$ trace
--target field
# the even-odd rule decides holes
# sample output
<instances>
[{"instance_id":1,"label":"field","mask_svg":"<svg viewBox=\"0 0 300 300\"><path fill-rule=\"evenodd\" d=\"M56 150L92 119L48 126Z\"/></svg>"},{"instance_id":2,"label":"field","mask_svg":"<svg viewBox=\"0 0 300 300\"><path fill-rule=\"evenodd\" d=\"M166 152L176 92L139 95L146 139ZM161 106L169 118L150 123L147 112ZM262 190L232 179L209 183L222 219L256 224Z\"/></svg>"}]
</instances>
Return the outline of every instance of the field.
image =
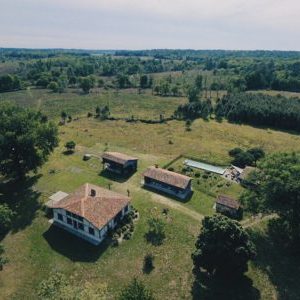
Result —
<instances>
[{"instance_id":1,"label":"field","mask_svg":"<svg viewBox=\"0 0 300 300\"><path fill-rule=\"evenodd\" d=\"M62 272L77 282L107 283L111 294L116 297L122 287L128 283L133 276L141 278L154 292L157 299L205 299L205 292L192 290L193 279L191 255L203 216L213 214L214 195L224 191L238 198L242 190L241 186L233 185L228 186L218 177L203 178L201 172L198 185L196 178L193 184L194 194L188 201L182 202L144 190L140 186L141 174L147 166L157 164L164 166L180 155L186 155L216 164L225 165L230 163L229 150L235 147L248 148L258 146L263 147L268 154L277 151L300 151L300 136L291 133L223 122L196 120L191 127L192 131L186 131L184 122L176 121L160 124L131 123L124 121L100 121L86 116L89 111L94 112L96 105L109 105L112 116L126 118L132 116L150 119L159 119L160 114L170 116L178 105L187 101L180 97L159 97L146 93L139 96L134 89L116 93L100 90L88 95L81 95L72 90L62 94L52 94L45 90L32 90L0 94L0 101L7 100L25 106L40 109L56 122L59 121L60 111L64 110L74 118L78 119L59 127L60 144L48 161L38 173L32 177L33 185L14 192L14 196L23 199L30 199L27 211L3 241L9 262L0 274L0 294L3 299L34 299L39 282L55 270ZM137 223L133 238L114 248L106 242L99 248L94 248L60 230L51 228L47 218L42 210L37 208L37 203L43 204L51 194L59 190L70 192L87 181L106 187L110 184L112 189L123 193L129 190L133 200L133 204L139 211L141 216ZM296 300L299 280L295 279L296 266L289 275L285 267L282 275L274 265L264 265L267 250L264 245L264 226L258 225L256 239L261 251L257 261L251 264L245 279L245 285L235 287L236 299L276 299L284 296L284 286L278 280L284 277L286 285L291 291ZM136 155L139 159L138 172L126 182L120 182L99 175L101 168L99 157L104 150L118 151ZM164 208L171 209L167 218L167 237L162 246L154 246L146 242L145 237L147 230L147 215L155 207L160 211ZM143 273L143 258L149 252L153 253L155 269L149 274ZM65 141L74 140L77 144L75 153L71 155L63 155ZM82 155L89 152L95 156L90 161L82 161ZM182 167L182 161L178 160L173 166L178 172ZM271 247L270 251L275 258L280 259L279 252ZM12 197L11 189L3 192L2 197ZM226 300L226 288L220 291Z\"/></svg>"}]
</instances>

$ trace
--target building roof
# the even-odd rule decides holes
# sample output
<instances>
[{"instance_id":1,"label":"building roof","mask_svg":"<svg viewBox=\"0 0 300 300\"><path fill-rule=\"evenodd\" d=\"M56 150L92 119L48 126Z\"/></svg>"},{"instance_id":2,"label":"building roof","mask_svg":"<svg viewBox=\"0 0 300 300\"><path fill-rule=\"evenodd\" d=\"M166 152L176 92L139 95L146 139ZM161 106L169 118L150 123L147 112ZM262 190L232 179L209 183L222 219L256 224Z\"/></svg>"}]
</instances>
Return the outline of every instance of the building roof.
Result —
<instances>
[{"instance_id":1,"label":"building roof","mask_svg":"<svg viewBox=\"0 0 300 300\"><path fill-rule=\"evenodd\" d=\"M102 156L102 158L112 161L113 161L120 164L124 164L129 161L135 160L139 160L135 157L132 157L122 153L116 152L104 152Z\"/></svg>"},{"instance_id":2,"label":"building roof","mask_svg":"<svg viewBox=\"0 0 300 300\"><path fill-rule=\"evenodd\" d=\"M225 168L208 164L201 162L194 161L192 160L186 159L184 162L184 164L190 167L192 167L203 170L215 173L221 175L223 175L226 170Z\"/></svg>"},{"instance_id":3,"label":"building roof","mask_svg":"<svg viewBox=\"0 0 300 300\"><path fill-rule=\"evenodd\" d=\"M243 180L246 179L246 178L249 174L250 173L255 170L257 169L255 167L247 166L245 168L239 177Z\"/></svg>"},{"instance_id":4,"label":"building roof","mask_svg":"<svg viewBox=\"0 0 300 300\"><path fill-rule=\"evenodd\" d=\"M55 193L49 197L49 201L46 202L45 205L50 208L52 208L54 204L68 196L69 194L66 193L61 191L59 191Z\"/></svg>"},{"instance_id":5,"label":"building roof","mask_svg":"<svg viewBox=\"0 0 300 300\"><path fill-rule=\"evenodd\" d=\"M95 227L100 228L104 226L112 219L125 207L129 204L131 198L100 187L92 184L86 183L80 187L68 196L53 205L53 208L61 208L84 218L94 225ZM93 197L93 192L95 194Z\"/></svg>"},{"instance_id":6,"label":"building roof","mask_svg":"<svg viewBox=\"0 0 300 300\"><path fill-rule=\"evenodd\" d=\"M192 179L190 177L180 174L163 169L155 167L149 167L143 174L144 177L152 178L153 179L179 188L184 189L188 186L189 183Z\"/></svg>"},{"instance_id":7,"label":"building roof","mask_svg":"<svg viewBox=\"0 0 300 300\"><path fill-rule=\"evenodd\" d=\"M217 198L216 203L236 210L240 208L240 204L234 199L228 196L224 195L219 195Z\"/></svg>"}]
</instances>

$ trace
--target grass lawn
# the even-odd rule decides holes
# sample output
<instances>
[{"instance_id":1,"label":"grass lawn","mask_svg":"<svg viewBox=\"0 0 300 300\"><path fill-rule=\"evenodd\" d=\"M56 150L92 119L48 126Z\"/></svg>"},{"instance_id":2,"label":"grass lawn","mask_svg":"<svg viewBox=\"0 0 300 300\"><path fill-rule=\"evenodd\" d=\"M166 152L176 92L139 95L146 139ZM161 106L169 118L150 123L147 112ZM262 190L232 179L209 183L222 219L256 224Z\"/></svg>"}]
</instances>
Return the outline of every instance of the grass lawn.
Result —
<instances>
[{"instance_id":1,"label":"grass lawn","mask_svg":"<svg viewBox=\"0 0 300 300\"><path fill-rule=\"evenodd\" d=\"M185 122L173 121L163 124L128 123L124 121L100 121L86 117L87 111L93 111L96 105L110 104L112 115L127 117L132 114L146 118L159 118L160 113L171 114L179 103L184 102L183 98L165 98L153 96L148 94L138 95L130 91L82 95L70 92L63 94L51 94L45 90L28 90L14 93L0 94L0 100L14 101L22 105L41 109L57 122L62 109L80 119L59 127L60 137L60 145L40 171L33 185L33 190L29 188L24 192L7 193L3 197L19 197L32 206L32 212L27 211L26 205L19 207L23 217L13 231L6 236L3 241L9 262L0 273L0 294L3 299L35 299L37 284L55 270L61 271L75 281L107 282L111 295L117 295L122 286L128 283L133 276L138 276L153 290L158 299L192 299L191 289L193 281L191 254L193 250L196 237L200 229L200 222L186 213L185 209L204 215L213 214L214 195L223 192L238 197L242 189L237 185L227 186L225 181L217 177L203 178L200 173L199 184L196 179L193 185L194 195L189 201L183 202L165 198L168 203L175 203L183 207L183 210L169 206L170 212L167 220L166 239L163 245L155 247L145 241L144 235L147 231L147 217L151 208L156 207L159 211L167 206L154 200L155 194L140 188L141 174L148 166L156 164L163 166L181 154L187 155L216 164L225 165L231 161L227 150L237 147L248 148L258 146L263 147L267 153L278 151L300 151L300 136L290 133L222 122L196 120L192 125L190 132L185 131ZM70 192L86 181L105 187L110 183L112 189L126 194L126 189L130 190L134 206L140 211L140 219L136 224L136 229L132 239L123 243L118 248L105 244L96 249L60 230L50 229L50 225L42 210L38 209L36 203L44 203L51 194L59 190ZM98 156L105 150L124 152L139 157L139 171L126 182L119 182L100 175L101 167ZM266 254L259 243L259 261L250 265L247 282L252 284L249 288L259 291L260 299L276 299L280 292L280 270L271 273L264 261ZM144 256L149 252L153 253L155 269L149 274L144 274L142 270ZM65 141L74 140L77 144L75 153L71 155L63 155ZM89 161L82 161L83 153L90 153L95 156ZM292 296L296 294L295 282L286 284L294 288ZM270 257L275 249L269 247ZM281 258L274 251L275 260Z\"/></svg>"}]
</instances>

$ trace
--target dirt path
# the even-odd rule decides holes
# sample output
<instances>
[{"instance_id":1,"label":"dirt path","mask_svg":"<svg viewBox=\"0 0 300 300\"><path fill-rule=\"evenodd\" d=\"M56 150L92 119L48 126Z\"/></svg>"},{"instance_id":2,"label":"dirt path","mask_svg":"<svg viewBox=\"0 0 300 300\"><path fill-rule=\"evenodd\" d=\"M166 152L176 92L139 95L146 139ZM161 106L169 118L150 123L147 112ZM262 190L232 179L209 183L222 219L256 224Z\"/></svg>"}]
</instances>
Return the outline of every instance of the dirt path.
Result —
<instances>
[{"instance_id":1,"label":"dirt path","mask_svg":"<svg viewBox=\"0 0 300 300\"><path fill-rule=\"evenodd\" d=\"M154 202L164 205L169 206L169 207L179 211L188 216L198 221L201 221L204 217L203 215L198 213L195 211L188 208L173 200L171 200L167 198L157 194L151 193L151 200Z\"/></svg>"},{"instance_id":2,"label":"dirt path","mask_svg":"<svg viewBox=\"0 0 300 300\"><path fill-rule=\"evenodd\" d=\"M269 214L271 215L259 216L255 216L251 218L246 219L240 222L243 227L245 228L249 228L254 226L264 221L270 220L277 217L277 215L275 214Z\"/></svg>"},{"instance_id":3,"label":"dirt path","mask_svg":"<svg viewBox=\"0 0 300 300\"><path fill-rule=\"evenodd\" d=\"M181 212L186 215L198 221L201 221L204 217L203 215L193 210L188 208L174 200L168 198L150 191L143 189L139 186L137 185L136 180L136 176L133 177L126 182L124 183L118 183L114 182L113 184L116 188L118 190L123 193L126 193L129 189L131 193L133 196L135 192L142 192L148 195L151 201L163 205Z\"/></svg>"}]
</instances>

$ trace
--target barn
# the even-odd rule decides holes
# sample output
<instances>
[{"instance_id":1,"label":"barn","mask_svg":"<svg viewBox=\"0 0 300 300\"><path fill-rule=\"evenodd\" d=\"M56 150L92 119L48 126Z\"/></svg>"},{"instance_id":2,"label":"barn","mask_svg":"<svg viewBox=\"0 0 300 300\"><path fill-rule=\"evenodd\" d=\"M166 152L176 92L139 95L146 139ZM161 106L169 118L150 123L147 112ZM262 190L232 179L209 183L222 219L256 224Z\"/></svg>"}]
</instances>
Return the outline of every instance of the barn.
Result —
<instances>
[{"instance_id":1,"label":"barn","mask_svg":"<svg viewBox=\"0 0 300 300\"><path fill-rule=\"evenodd\" d=\"M129 175L133 173L137 170L137 167L138 159L134 157L121 153L117 152L104 152L102 156L102 161L104 169L110 172L112 172L121 175Z\"/></svg>"},{"instance_id":2,"label":"barn","mask_svg":"<svg viewBox=\"0 0 300 300\"><path fill-rule=\"evenodd\" d=\"M143 180L142 184L146 187L157 190L164 193L174 196L180 199L186 199L192 192L191 181L193 180L190 177L167 170L160 168L152 166L147 169L143 174Z\"/></svg>"}]
</instances>

